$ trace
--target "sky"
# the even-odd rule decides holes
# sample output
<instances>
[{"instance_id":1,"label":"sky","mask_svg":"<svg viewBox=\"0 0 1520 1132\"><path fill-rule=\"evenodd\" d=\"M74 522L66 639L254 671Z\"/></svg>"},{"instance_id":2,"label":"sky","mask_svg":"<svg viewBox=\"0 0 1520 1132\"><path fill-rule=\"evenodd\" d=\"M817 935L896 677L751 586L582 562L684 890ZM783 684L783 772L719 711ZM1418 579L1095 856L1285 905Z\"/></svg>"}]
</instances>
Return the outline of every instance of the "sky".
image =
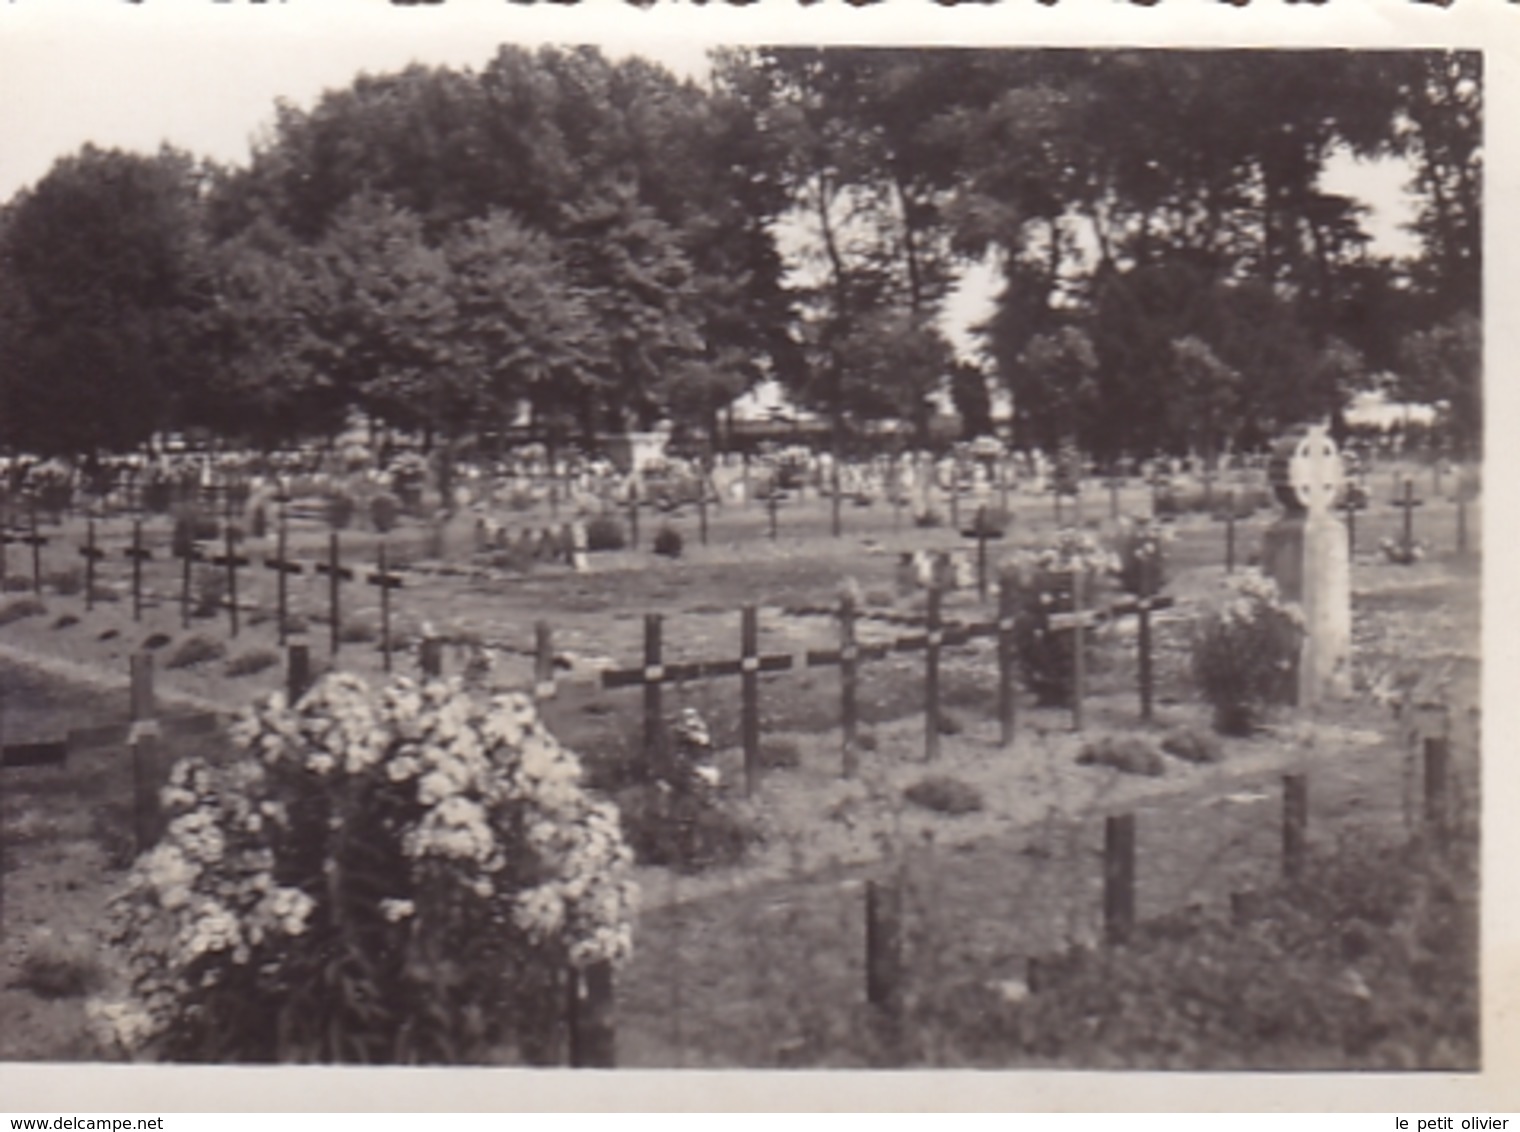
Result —
<instances>
[{"instance_id":1,"label":"sky","mask_svg":"<svg viewBox=\"0 0 1520 1132\"><path fill-rule=\"evenodd\" d=\"M292 1L275 5L147 0L141 5L63 0L13 0L0 8L0 202L42 178L55 161L86 144L152 153L164 142L223 163L244 164L257 137L272 124L277 98L308 108L328 89L343 87L362 71L382 73L416 62L480 68L503 42L542 43L599 42L612 57L633 53L652 57L682 76L702 77L708 47L761 34L766 41L796 39L799 24L754 24L736 12L707 12L683 22L654 22L626 5L603 5L589 21L583 13L516 9L450 0L449 6L400 8L350 0ZM1375 252L1403 254L1414 246L1400 226L1411 217L1402 167L1337 160L1327 172L1324 187L1363 199L1373 210L1367 221ZM968 328L991 312L992 272L972 268L947 304L944 325L959 353L970 356L976 346Z\"/></svg>"}]
</instances>

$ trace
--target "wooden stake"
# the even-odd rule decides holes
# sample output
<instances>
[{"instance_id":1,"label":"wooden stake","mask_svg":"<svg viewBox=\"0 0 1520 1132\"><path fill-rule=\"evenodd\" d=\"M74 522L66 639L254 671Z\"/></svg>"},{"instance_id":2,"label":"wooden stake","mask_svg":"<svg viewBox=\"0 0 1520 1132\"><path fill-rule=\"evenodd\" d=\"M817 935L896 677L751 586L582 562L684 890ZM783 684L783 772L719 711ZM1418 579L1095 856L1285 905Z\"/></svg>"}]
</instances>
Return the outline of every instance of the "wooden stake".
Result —
<instances>
[{"instance_id":1,"label":"wooden stake","mask_svg":"<svg viewBox=\"0 0 1520 1132\"><path fill-rule=\"evenodd\" d=\"M535 625L535 699L541 702L553 698L555 691L554 651L552 629L548 622L540 620Z\"/></svg>"},{"instance_id":2,"label":"wooden stake","mask_svg":"<svg viewBox=\"0 0 1520 1132\"><path fill-rule=\"evenodd\" d=\"M392 671L392 648L390 603L388 578L387 547L386 542L383 537L378 544L377 559L380 582L381 626L383 671L388 674ZM283 570L281 576L283 580Z\"/></svg>"},{"instance_id":3,"label":"wooden stake","mask_svg":"<svg viewBox=\"0 0 1520 1132\"><path fill-rule=\"evenodd\" d=\"M340 571L339 539L337 531L331 531L329 538L329 603L330 625L330 651L334 656L338 653L341 642Z\"/></svg>"},{"instance_id":4,"label":"wooden stake","mask_svg":"<svg viewBox=\"0 0 1520 1132\"><path fill-rule=\"evenodd\" d=\"M290 645L287 650L287 699L292 707L302 698L310 686L311 678L309 646L303 643Z\"/></svg>"},{"instance_id":5,"label":"wooden stake","mask_svg":"<svg viewBox=\"0 0 1520 1132\"><path fill-rule=\"evenodd\" d=\"M985 602L988 593L987 556L988 523L985 504L978 508L976 516L977 564L977 581L979 598Z\"/></svg>"},{"instance_id":6,"label":"wooden stake","mask_svg":"<svg viewBox=\"0 0 1520 1132\"><path fill-rule=\"evenodd\" d=\"M903 1009L902 889L900 876L886 885L870 879L866 886L866 997L891 1059L896 1060L902 1037Z\"/></svg>"},{"instance_id":7,"label":"wooden stake","mask_svg":"<svg viewBox=\"0 0 1520 1132\"><path fill-rule=\"evenodd\" d=\"M1104 869L1104 917L1105 939L1111 945L1123 944L1131 938L1135 917L1135 819L1133 813L1107 817L1105 825Z\"/></svg>"}]
</instances>

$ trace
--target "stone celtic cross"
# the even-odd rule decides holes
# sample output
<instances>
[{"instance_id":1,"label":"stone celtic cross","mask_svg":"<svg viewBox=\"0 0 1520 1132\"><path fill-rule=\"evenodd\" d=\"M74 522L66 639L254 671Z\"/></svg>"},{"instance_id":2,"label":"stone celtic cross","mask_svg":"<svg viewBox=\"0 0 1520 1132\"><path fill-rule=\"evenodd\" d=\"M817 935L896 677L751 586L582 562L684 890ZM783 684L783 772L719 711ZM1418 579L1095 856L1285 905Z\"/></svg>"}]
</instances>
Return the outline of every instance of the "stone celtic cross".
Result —
<instances>
[{"instance_id":1,"label":"stone celtic cross","mask_svg":"<svg viewBox=\"0 0 1520 1132\"><path fill-rule=\"evenodd\" d=\"M1279 449L1280 469L1276 478L1279 497L1291 511L1307 512L1316 519L1328 515L1343 485L1344 470L1339 451L1324 425L1312 425L1290 434L1285 445Z\"/></svg>"}]
</instances>

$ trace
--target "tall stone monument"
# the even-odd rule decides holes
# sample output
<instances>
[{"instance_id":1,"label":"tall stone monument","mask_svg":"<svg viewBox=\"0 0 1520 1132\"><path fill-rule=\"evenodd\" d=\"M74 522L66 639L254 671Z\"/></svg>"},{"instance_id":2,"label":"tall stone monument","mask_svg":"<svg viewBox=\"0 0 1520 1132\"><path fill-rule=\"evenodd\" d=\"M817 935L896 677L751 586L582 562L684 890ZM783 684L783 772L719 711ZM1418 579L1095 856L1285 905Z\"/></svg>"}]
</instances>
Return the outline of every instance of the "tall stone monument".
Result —
<instances>
[{"instance_id":1,"label":"tall stone monument","mask_svg":"<svg viewBox=\"0 0 1520 1132\"><path fill-rule=\"evenodd\" d=\"M1263 569L1276 583L1283 599L1301 605L1306 632L1299 664L1298 705L1308 709L1335 697L1350 694L1351 678L1350 555L1346 527L1332 509L1345 482L1342 458L1324 424L1292 428L1275 446L1269 469L1270 481L1286 512L1263 536Z\"/></svg>"}]
</instances>

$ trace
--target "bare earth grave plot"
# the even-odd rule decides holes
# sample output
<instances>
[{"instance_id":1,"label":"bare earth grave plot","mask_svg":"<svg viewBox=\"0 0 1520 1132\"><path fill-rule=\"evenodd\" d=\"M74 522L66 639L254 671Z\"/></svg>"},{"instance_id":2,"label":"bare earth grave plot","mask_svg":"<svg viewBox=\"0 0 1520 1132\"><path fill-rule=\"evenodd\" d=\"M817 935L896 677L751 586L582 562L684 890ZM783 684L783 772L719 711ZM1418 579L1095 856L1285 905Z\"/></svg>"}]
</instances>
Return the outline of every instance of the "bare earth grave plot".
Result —
<instances>
[{"instance_id":1,"label":"bare earth grave plot","mask_svg":"<svg viewBox=\"0 0 1520 1132\"><path fill-rule=\"evenodd\" d=\"M924 764L922 655L897 656L862 667L862 720L875 740L856 782L841 779L838 669L798 670L766 678L761 700L765 742L778 761L748 805L767 835L745 864L682 877L662 869L641 869L646 909L617 996L621 1065L871 1064L879 1057L863 1003L863 888L891 849L910 871L909 953L914 959L915 1004L953 988L1015 985L1028 959L1094 936L1101 911L1102 815L1134 810L1139 836L1138 914L1142 920L1197 902L1211 908L1275 875L1281 773L1309 770L1311 837L1326 846L1346 827L1402 836L1417 804L1413 746L1384 706L1363 702L1244 741L1227 741L1222 764L1198 767L1171 759L1158 779L1078 766L1069 713L1022 704L1013 749L999 750L989 641L946 651L943 694L952 720L932 769ZM797 653L838 644L830 607L842 577L856 578L872 611L909 618L922 614L922 599L894 593L899 550L968 545L955 531L916 531L879 507L846 513L846 538L829 540L827 503L794 505L791 520L819 537L765 539L763 514L713 516L710 547L699 548L689 513L677 518L688 553L675 563L632 550L594 557L589 576L552 568L517 577L411 576L394 596L403 633L423 623L513 647L498 653L497 680L522 687L532 682L533 621L549 619L562 663L559 691L544 709L553 729L591 763L639 755L639 692L597 689L598 668L638 662L645 612L665 613L667 662L738 656L740 604L760 605L761 651ZM1375 539L1397 533L1397 512L1360 521L1354 607L1359 667L1371 681L1394 678L1412 643L1452 661L1454 682L1446 691L1461 782L1475 787L1477 593L1476 563L1443 553L1408 568L1378 562ZM95 924L114 872L98 831L66 823L39 840L28 823L66 787L87 800L112 796L105 753L98 774L72 761L66 771L7 771L6 983L15 984L41 923L64 933ZM161 601L135 623L124 601L76 611L83 598L43 593L48 612L0 628L0 644L118 674L135 646L157 633L180 638L178 605ZM1179 608L1158 626L1158 718L1151 730L1206 720L1182 679L1186 607L1222 576L1223 524L1184 519L1168 552ZM281 681L283 660L249 676L227 676L227 657L277 644L268 621L226 638L223 619L204 618L193 631L223 642L221 658L160 673L164 686L232 708ZM1122 621L1103 628L1086 721L1087 735L1137 728L1133 635ZM85 1057L78 998L47 999L13 984L4 993L38 1021L8 1057ZM736 681L667 686L665 713L696 705L713 725L724 779L737 791L743 776L736 746ZM985 808L957 818L905 805L901 790L932 770L977 787ZM31 705L6 736L100 704L99 693L31 683L10 699ZM1020 501L1010 543L1034 542L1055 528L1048 499ZM913 1056L922 1063L977 1063L980 1055L950 1028ZM378 673L374 640L343 643L336 665ZM947 598L946 617L973 620L989 611L971 591ZM321 615L322 582L309 578L298 607ZM355 618L374 618L374 591L344 601ZM906 630L865 618L861 643ZM148 575L170 590L178 563L158 562ZM272 574L245 591L267 605ZM318 556L326 535L308 531L302 549ZM1245 559L1254 536L1246 523L1237 534ZM1428 506L1418 521L1433 530L1441 512ZM313 653L326 654L325 635L313 629ZM397 668L413 670L413 657L397 653ZM344 539L363 558L366 538Z\"/></svg>"}]
</instances>

